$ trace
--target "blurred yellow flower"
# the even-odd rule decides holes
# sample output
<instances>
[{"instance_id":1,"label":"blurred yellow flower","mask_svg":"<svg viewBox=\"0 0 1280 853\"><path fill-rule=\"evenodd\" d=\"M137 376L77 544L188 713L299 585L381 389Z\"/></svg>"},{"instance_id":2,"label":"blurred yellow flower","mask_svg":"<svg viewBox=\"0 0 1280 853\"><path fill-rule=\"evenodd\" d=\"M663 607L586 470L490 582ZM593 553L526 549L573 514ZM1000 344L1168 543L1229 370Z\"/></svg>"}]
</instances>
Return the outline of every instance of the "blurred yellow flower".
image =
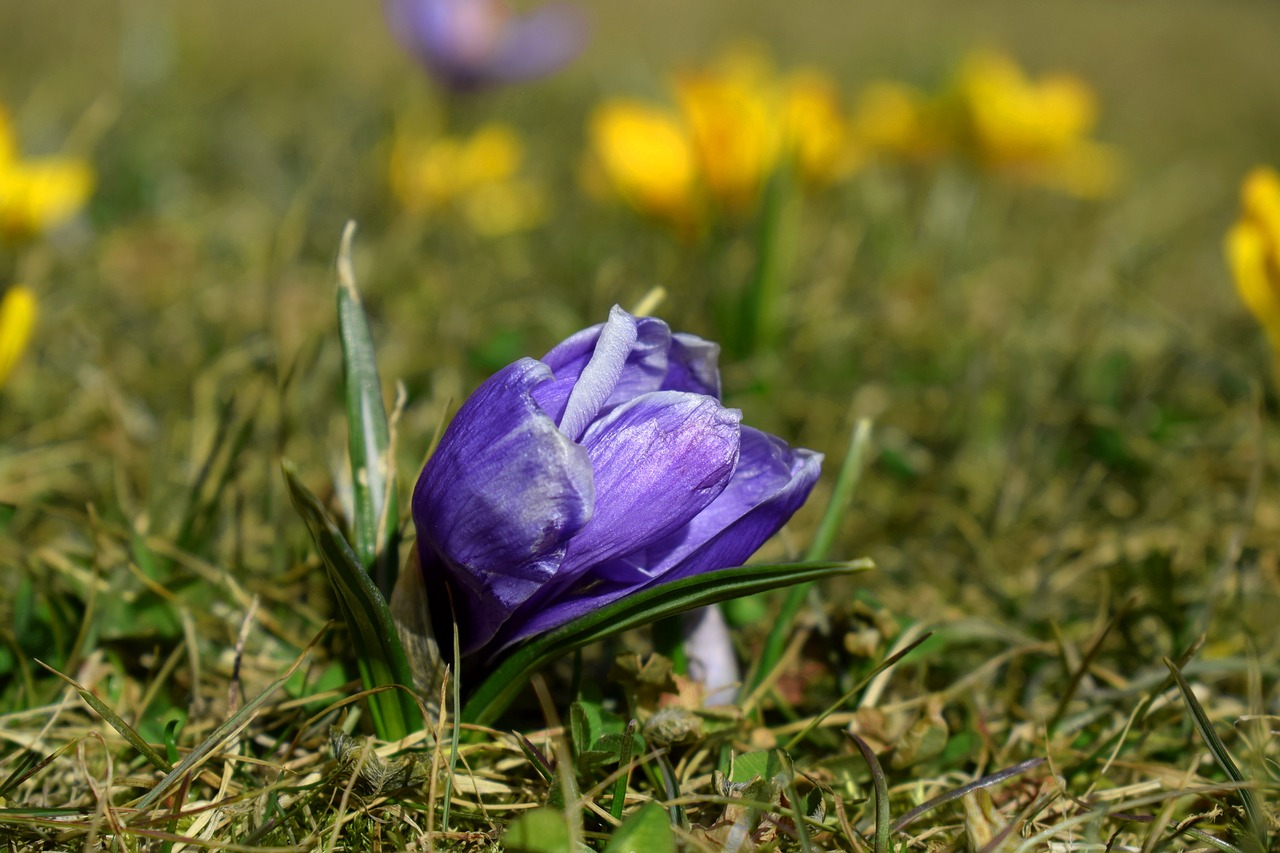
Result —
<instances>
[{"instance_id":1,"label":"blurred yellow flower","mask_svg":"<svg viewBox=\"0 0 1280 853\"><path fill-rule=\"evenodd\" d=\"M541 187L520 175L525 150L515 130L504 124L488 123L467 137L432 137L400 132L393 139L389 170L392 190L407 210L423 213L434 213L448 209L456 210L472 229L485 236L497 236L531 228L546 219L546 199Z\"/></svg>"},{"instance_id":2,"label":"blurred yellow flower","mask_svg":"<svg viewBox=\"0 0 1280 853\"><path fill-rule=\"evenodd\" d=\"M1225 253L1241 298L1265 330L1275 353L1280 357L1280 173L1270 167L1258 166L1247 175L1241 186L1242 216L1228 232L1225 242Z\"/></svg>"},{"instance_id":3,"label":"blurred yellow flower","mask_svg":"<svg viewBox=\"0 0 1280 853\"><path fill-rule=\"evenodd\" d=\"M783 93L784 129L787 146L793 151L801 177L812 185L826 185L848 176L861 165L865 153L854 141L849 121L841 110L839 93L830 77L815 69L808 68L795 71L785 81Z\"/></svg>"},{"instance_id":4,"label":"blurred yellow flower","mask_svg":"<svg viewBox=\"0 0 1280 853\"><path fill-rule=\"evenodd\" d=\"M1114 190L1120 178L1120 158L1115 150L1088 138L1098 118L1094 92L1079 78L1059 73L1031 81L1011 58L999 53L983 50L972 52L962 61L948 90L935 96L898 81L873 81L860 94L851 122L851 132L868 153L927 163L950 155L965 158L979 168L1026 183L1085 198L1105 197Z\"/></svg>"},{"instance_id":5,"label":"blurred yellow flower","mask_svg":"<svg viewBox=\"0 0 1280 853\"><path fill-rule=\"evenodd\" d=\"M693 145L684 129L673 116L662 110L638 101L621 99L601 104L590 117L588 133L600 179L636 210L682 228L693 226L696 220L697 182Z\"/></svg>"},{"instance_id":6,"label":"blurred yellow flower","mask_svg":"<svg viewBox=\"0 0 1280 853\"><path fill-rule=\"evenodd\" d=\"M0 107L0 239L11 241L24 240L62 224L76 214L88 199L94 183L94 174L88 163L80 159L64 157L21 158L15 137L5 112Z\"/></svg>"},{"instance_id":7,"label":"blurred yellow flower","mask_svg":"<svg viewBox=\"0 0 1280 853\"><path fill-rule=\"evenodd\" d=\"M934 160L946 152L950 144L949 134L940 105L916 88L896 81L880 80L868 84L860 94L851 120L852 132L862 145L870 152L887 154L904 159L922 162Z\"/></svg>"},{"instance_id":8,"label":"blurred yellow flower","mask_svg":"<svg viewBox=\"0 0 1280 853\"><path fill-rule=\"evenodd\" d=\"M961 141L979 166L1008 174L1014 178L1082 197L1104 197L1113 191L1119 179L1119 160L1115 150L1087 138L1097 119L1097 104L1092 90L1080 78L1063 74L1045 76L1036 82L1029 79L1011 58L988 50L971 53L961 65L954 87L963 128Z\"/></svg>"},{"instance_id":9,"label":"blurred yellow flower","mask_svg":"<svg viewBox=\"0 0 1280 853\"><path fill-rule=\"evenodd\" d=\"M788 157L801 177L810 187L828 184L851 173L860 162L834 84L821 72L808 68L780 76L765 50L753 44L739 44L727 50L714 63L674 75L671 85L675 109L628 99L614 99L597 106L588 123L591 169L588 173L636 210L688 231L707 220L714 211L740 216L754 210L765 183Z\"/></svg>"},{"instance_id":10,"label":"blurred yellow flower","mask_svg":"<svg viewBox=\"0 0 1280 853\"><path fill-rule=\"evenodd\" d=\"M37 313L37 305L34 294L28 287L16 285L9 288L0 299L0 387L3 387L17 361L25 350L35 325Z\"/></svg>"}]
</instances>

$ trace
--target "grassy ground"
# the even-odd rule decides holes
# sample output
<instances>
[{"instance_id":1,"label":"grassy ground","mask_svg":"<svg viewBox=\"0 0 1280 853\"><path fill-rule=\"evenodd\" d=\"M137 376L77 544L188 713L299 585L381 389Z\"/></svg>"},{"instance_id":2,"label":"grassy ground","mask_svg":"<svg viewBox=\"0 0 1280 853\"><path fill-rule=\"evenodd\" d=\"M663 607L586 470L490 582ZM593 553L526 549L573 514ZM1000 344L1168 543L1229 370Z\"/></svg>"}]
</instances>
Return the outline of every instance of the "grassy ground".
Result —
<instances>
[{"instance_id":1,"label":"grassy ground","mask_svg":"<svg viewBox=\"0 0 1280 853\"><path fill-rule=\"evenodd\" d=\"M832 71L849 95L874 75L935 86L972 44L999 44L1036 71L1069 68L1095 85L1104 111L1099 135L1125 152L1128 180L1113 200L1079 203L958 168L873 167L805 204L780 350L725 356L726 397L752 424L828 454L828 472L810 504L763 554L794 557L810 541L855 419L874 418L873 454L837 543L840 556L872 556L879 570L827 588L799 622L791 658L755 716L705 721L691 737L640 757L627 785L627 814L650 798L685 810L678 836L690 850L875 848L878 803L896 820L933 798L1034 758L1046 761L930 809L891 835L893 850L1246 850L1276 812L1275 714L1280 713L1280 492L1276 485L1277 404L1264 341L1232 292L1219 241L1236 214L1238 180L1254 162L1280 163L1280 11L1271 3L864 3L843 12L830 5L636 3L599 8L589 52L561 77L457 105L460 126L502 116L527 134L530 170L556 189L551 219L531 233L481 238L456 221L404 217L386 187L387 140L398 116L424 113L435 96L366 4L132 1L55 14L42 3L0 5L0 95L31 149L69 147L92 158L100 183L83 223L1 260L0 274L36 287L43 307L36 339L0 400L0 559L0 781L0 849L492 849L505 826L541 804L565 813L508 847L554 850L558 831L602 849L612 828L612 769L574 760L563 730L574 695L556 671L494 730L464 734L458 762L425 740L389 747L330 733L366 734L354 667L318 560L279 475L283 456L334 506L346 439L333 302L333 261L343 222L360 221L356 258L386 381L402 380L410 398L398 428L401 479L412 481L438 422L490 371L666 286L661 314L678 329L731 338L724 314L755 262L750 227L708 246L687 244L581 193L576 179L587 109L610 93L658 94L664 72L741 32L769 35L784 66L810 60ZM753 788L755 815L712 772L726 758L786 744L805 803L823 802L819 824L797 834L789 791ZM163 774L38 660L76 680L172 763L207 745L202 771L137 808ZM611 698L646 719L658 706L654 688L627 680ZM770 618L740 607L742 650L750 660ZM854 737L859 736L883 766L886 800ZM862 685L883 661L934 632L893 667ZM1163 659L1181 660L1187 688L1176 685ZM588 664L644 646L633 637ZM1185 696L1195 696L1209 723L1198 728Z\"/></svg>"}]
</instances>

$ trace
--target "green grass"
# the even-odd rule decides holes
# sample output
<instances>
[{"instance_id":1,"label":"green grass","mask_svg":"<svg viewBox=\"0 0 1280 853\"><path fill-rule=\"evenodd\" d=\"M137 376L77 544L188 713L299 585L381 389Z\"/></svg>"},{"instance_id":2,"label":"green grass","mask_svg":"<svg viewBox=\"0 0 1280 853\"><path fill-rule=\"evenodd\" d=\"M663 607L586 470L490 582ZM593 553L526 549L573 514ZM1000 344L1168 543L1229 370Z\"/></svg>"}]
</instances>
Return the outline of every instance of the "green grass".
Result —
<instances>
[{"instance_id":1,"label":"green grass","mask_svg":"<svg viewBox=\"0 0 1280 853\"><path fill-rule=\"evenodd\" d=\"M502 116L528 135L530 170L556 188L553 218L533 233L484 240L454 221L402 217L384 183L385 142L397 115L430 109L432 89L393 48L370 4L217 2L103 4L58 16L39 3L0 5L0 95L32 149L55 150L67 135L97 166L101 184L82 225L0 260L0 285L19 276L40 293L43 316L34 342L0 399L0 533L0 850L489 850L519 816L533 841L577 839L603 851L621 814L632 838L662 837L642 804L657 799L686 850L719 850L746 831L756 850L868 850L1256 850L1257 826L1277 820L1276 716L1280 708L1280 502L1275 475L1280 413L1263 338L1235 297L1219 249L1236 212L1236 182L1255 161L1280 165L1280 68L1271 41L1280 17L1271 3L1027 4L866 3L840 17L816 1L783 18L776 4L600 7L591 51L561 77L461 104L460 125ZM809 506L757 558L775 563L805 555L857 419L874 419L869 458L830 555L873 558L878 571L820 586L819 608L803 607L782 666L743 715L654 714L676 686L639 634L558 663L491 728L444 726L403 744L378 744L325 573L279 470L286 456L336 516L347 442L333 267L344 222L360 222L354 258L385 381L409 392L395 438L401 508L437 427L488 372L666 286L660 314L675 327L719 339L754 266L753 228L695 247L585 197L575 181L587 109L605 94L658 92L665 71L714 47L734 23L774 39L783 64L812 61L833 71L849 96L874 75L934 84L971 43L1001 43L1034 70L1073 69L1099 89L1103 138L1125 151L1129 180L1114 200L1086 205L963 171L876 167L803 204L780 349L724 356L725 394L751 424L829 454L825 477ZM757 658L782 597L736 609L745 661ZM97 711L37 659L93 694ZM630 752L629 717L638 716L643 749ZM603 696L572 688L609 681ZM932 632L882 673L877 667ZM1183 689L1163 660L1182 663Z\"/></svg>"}]
</instances>

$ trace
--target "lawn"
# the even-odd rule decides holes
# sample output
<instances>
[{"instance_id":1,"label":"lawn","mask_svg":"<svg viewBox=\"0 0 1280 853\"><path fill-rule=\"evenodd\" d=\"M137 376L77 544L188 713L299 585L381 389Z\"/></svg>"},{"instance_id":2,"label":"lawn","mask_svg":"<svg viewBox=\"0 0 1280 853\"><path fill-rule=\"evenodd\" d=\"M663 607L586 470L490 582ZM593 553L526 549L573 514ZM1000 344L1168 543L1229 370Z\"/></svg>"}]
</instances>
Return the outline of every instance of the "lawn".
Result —
<instances>
[{"instance_id":1,"label":"lawn","mask_svg":"<svg viewBox=\"0 0 1280 853\"><path fill-rule=\"evenodd\" d=\"M126 0L63 10L48 2L0 4L0 131L11 125L14 154L0 141L0 290L32 296L34 322L0 318L0 850L596 850L1263 851L1280 848L1280 716L1280 376L1267 334L1239 296L1223 240L1241 216L1242 181L1260 164L1280 169L1280 6L1267 2L751 2L590 4L582 52L553 74L472 91L448 91L396 42L377 3ZM492 375L608 318L613 305L719 344L723 401L750 426L826 456L808 501L749 561L761 567L691 584L672 609L750 591L723 604L745 688L709 705L662 602L603 610L590 638L517 659L537 638L465 655L447 680L385 673L359 609L416 571L413 484L465 400ZM56 155L93 176L63 214L27 228L6 219L6 171ZM382 495L352 473L348 432L377 437L376 424L349 417L349 394L362 388L374 422L389 412ZM696 122L738 121L714 81L740 71L763 113L707 147ZM378 368L361 379L340 339L339 304ZM450 661L453 633L436 598L434 634ZM671 494L654 486L639 514L658 516ZM370 503L392 507L371 532L359 519ZM809 571L813 585L757 592ZM347 264L363 307L338 286ZM1280 245L1265 273L1280 292Z\"/></svg>"}]
</instances>

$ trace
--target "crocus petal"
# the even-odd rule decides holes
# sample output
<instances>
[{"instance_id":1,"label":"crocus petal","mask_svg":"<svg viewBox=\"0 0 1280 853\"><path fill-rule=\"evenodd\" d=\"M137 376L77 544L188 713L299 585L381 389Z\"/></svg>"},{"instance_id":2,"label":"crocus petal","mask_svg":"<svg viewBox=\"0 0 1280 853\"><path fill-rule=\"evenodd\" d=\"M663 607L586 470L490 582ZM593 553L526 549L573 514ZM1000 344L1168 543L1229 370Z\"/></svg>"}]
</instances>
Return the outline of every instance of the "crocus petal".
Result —
<instances>
[{"instance_id":1,"label":"crocus petal","mask_svg":"<svg viewBox=\"0 0 1280 853\"><path fill-rule=\"evenodd\" d=\"M734 474L724 491L683 528L654 544L599 566L591 573L596 582L577 594L561 595L524 619L518 613L494 644L498 651L526 637L551 630L639 590L706 572L741 565L801 507L819 477L822 455L808 450L788 447L782 440L746 426L741 427L741 450Z\"/></svg>"},{"instance_id":2,"label":"crocus petal","mask_svg":"<svg viewBox=\"0 0 1280 853\"><path fill-rule=\"evenodd\" d=\"M741 682L741 675L729 628L719 606L712 605L684 613L683 621L684 644L687 660L689 677L701 683L706 689L704 704L708 706L728 705L734 701L736 686Z\"/></svg>"},{"instance_id":3,"label":"crocus petal","mask_svg":"<svg viewBox=\"0 0 1280 853\"><path fill-rule=\"evenodd\" d=\"M649 583L651 577L642 566L629 563L626 555L642 553L645 546L673 529L681 529L715 500L729 482L738 457L740 411L721 407L712 397L675 392L654 392L623 406L590 429L583 440L595 472L596 515L571 542L556 576L526 602L505 627L494 646L498 648L559 625ZM589 593L575 594L577 586L587 586Z\"/></svg>"},{"instance_id":4,"label":"crocus petal","mask_svg":"<svg viewBox=\"0 0 1280 853\"><path fill-rule=\"evenodd\" d=\"M504 0L384 0L390 27L401 44L444 84L460 91L531 78L552 72L575 57L585 43L587 31L585 19L574 6L559 3L546 5L523 17L515 14Z\"/></svg>"},{"instance_id":5,"label":"crocus petal","mask_svg":"<svg viewBox=\"0 0 1280 853\"><path fill-rule=\"evenodd\" d=\"M668 355L667 374L661 386L662 390L674 390L705 394L719 399L721 395L720 377L718 367L719 345L688 333L674 333Z\"/></svg>"},{"instance_id":6,"label":"crocus petal","mask_svg":"<svg viewBox=\"0 0 1280 853\"><path fill-rule=\"evenodd\" d=\"M591 358L580 374L569 396L564 413L559 422L560 430L576 442L595 418L612 394L637 336L637 329L633 318L616 308L601 331Z\"/></svg>"},{"instance_id":7,"label":"crocus petal","mask_svg":"<svg viewBox=\"0 0 1280 853\"><path fill-rule=\"evenodd\" d=\"M479 83L491 56L501 43L502 31L510 12L501 0L386 0L385 9L392 31L404 48L447 84L463 88Z\"/></svg>"},{"instance_id":8,"label":"crocus petal","mask_svg":"<svg viewBox=\"0 0 1280 853\"><path fill-rule=\"evenodd\" d=\"M573 60L581 51L587 40L588 28L585 17L577 7L566 3L550 3L538 8L521 18L511 19L502 44L497 52L489 69L490 82L510 82L540 77L555 71Z\"/></svg>"},{"instance_id":9,"label":"crocus petal","mask_svg":"<svg viewBox=\"0 0 1280 853\"><path fill-rule=\"evenodd\" d=\"M636 318L616 306L611 311L609 321L577 333L548 352L542 359L554 372L555 379L538 387L534 394L536 400L573 439L579 436L578 422L589 411L594 409L594 417L640 395L660 388L667 373L668 351L672 344L672 336L666 324L653 318ZM570 399L574 400L574 413L569 415ZM624 352L620 342L628 340L629 344ZM677 388L676 390L698 390L693 388Z\"/></svg>"},{"instance_id":10,"label":"crocus petal","mask_svg":"<svg viewBox=\"0 0 1280 853\"><path fill-rule=\"evenodd\" d=\"M598 508L592 519L573 540L556 580L557 587L584 569L630 553L680 527L703 511L727 487L738 460L741 411L722 407L714 398L678 392L655 392L632 400L592 426L582 438L594 472Z\"/></svg>"},{"instance_id":11,"label":"crocus petal","mask_svg":"<svg viewBox=\"0 0 1280 853\"><path fill-rule=\"evenodd\" d=\"M781 439L744 426L740 461L733 479L718 500L692 520L685 531L671 538L681 540L663 555L654 572L657 577L651 584L670 582L717 569L741 565L802 506L819 478L823 455L803 448L791 448ZM649 557L656 558L668 541L651 548Z\"/></svg>"},{"instance_id":12,"label":"crocus petal","mask_svg":"<svg viewBox=\"0 0 1280 853\"><path fill-rule=\"evenodd\" d=\"M451 592L466 652L473 651L491 639L512 612L556 573L569 540L590 520L594 506L592 466L586 449L569 440L532 399L532 389L551 377L548 367L526 357L490 377L461 407L418 481L413 498L413 514L422 562L433 606L446 625Z\"/></svg>"}]
</instances>

